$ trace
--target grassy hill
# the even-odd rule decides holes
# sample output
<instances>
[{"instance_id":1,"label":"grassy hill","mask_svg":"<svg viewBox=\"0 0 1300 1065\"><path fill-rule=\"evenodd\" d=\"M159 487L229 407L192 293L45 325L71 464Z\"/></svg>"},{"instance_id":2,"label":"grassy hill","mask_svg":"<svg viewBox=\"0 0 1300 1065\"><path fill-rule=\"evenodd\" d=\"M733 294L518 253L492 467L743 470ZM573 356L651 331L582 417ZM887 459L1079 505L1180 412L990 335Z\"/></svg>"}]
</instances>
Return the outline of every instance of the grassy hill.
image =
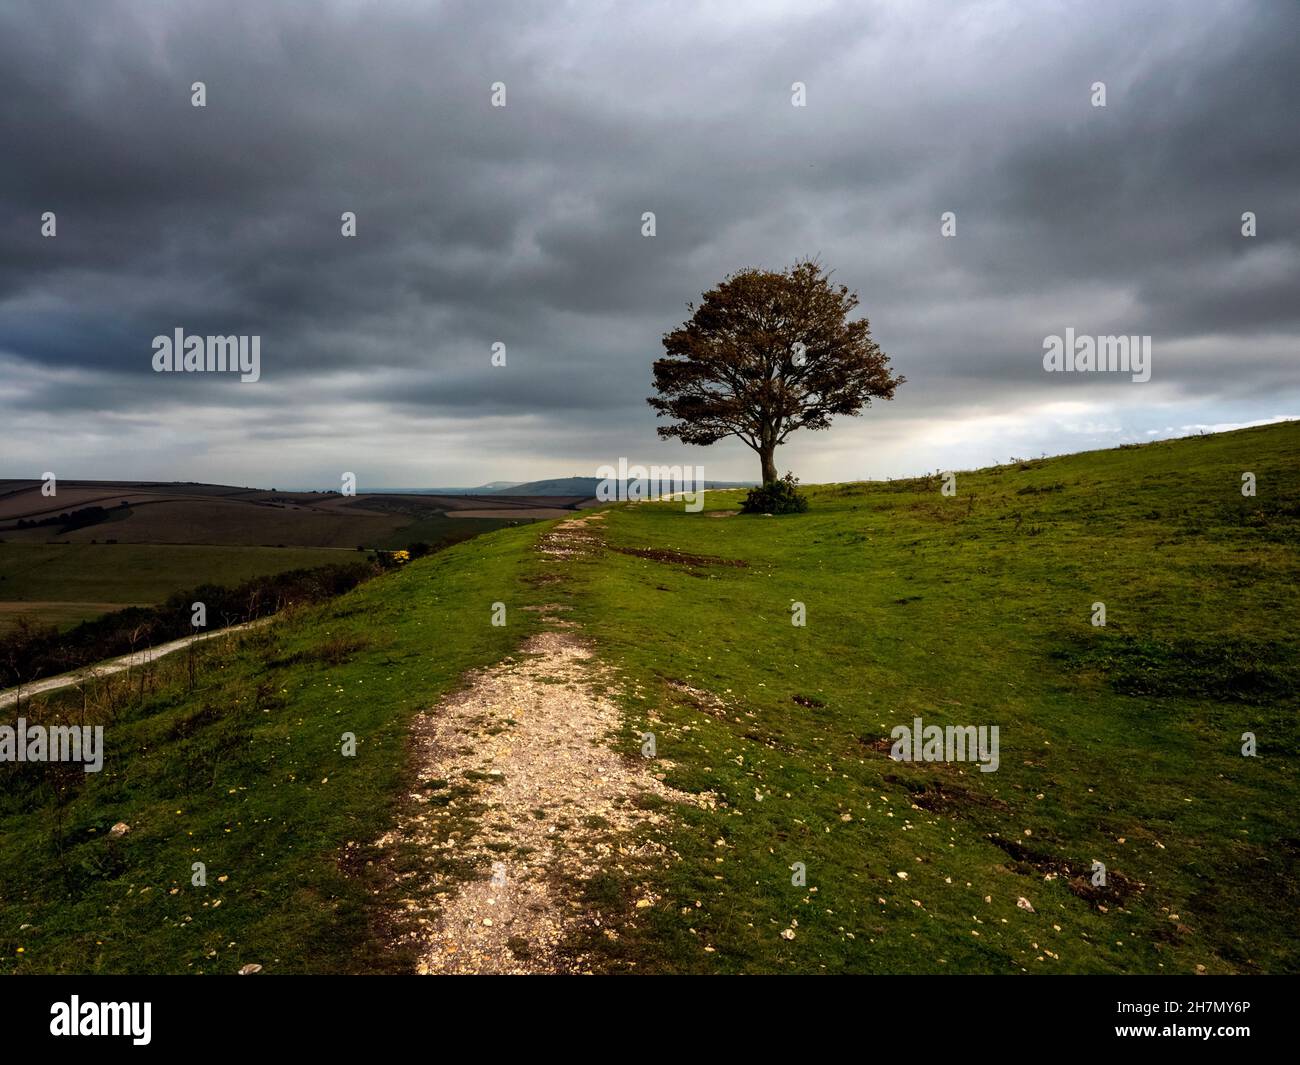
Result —
<instances>
[{"instance_id":1,"label":"grassy hill","mask_svg":"<svg viewBox=\"0 0 1300 1065\"><path fill-rule=\"evenodd\" d=\"M1097 972L1294 971L1300 964L1297 710L1300 704L1300 426L1293 424L958 473L956 497L941 496L939 479L814 488L810 513L790 518L700 518L660 505L612 513L608 525L612 544L742 560L747 566L689 566L617 553L589 566L574 604L605 652L641 685L644 698L627 701L635 726L657 731L659 754L679 762L668 782L718 792L728 808L693 820L675 842L685 859L663 881L668 900L619 941L617 956L694 969ZM895 763L887 757L889 729L917 717L936 724L999 724L1002 767L986 775L969 766ZM1113 891L1094 899L1087 875L1094 860L1106 863ZM790 864L806 862L810 892L790 887ZM1258 734L1259 758L1241 757L1242 732ZM1258 475L1258 497L1241 496L1242 472ZM806 604L807 627L791 625L791 601ZM1107 606L1106 628L1089 624L1096 601ZM798 919L793 942L776 935Z\"/></svg>"},{"instance_id":2,"label":"grassy hill","mask_svg":"<svg viewBox=\"0 0 1300 1065\"><path fill-rule=\"evenodd\" d=\"M1300 970L1300 873L1294 812L1300 799L1300 426L1289 424L958 473L952 498L937 478L814 487L808 514L776 518L734 515L741 493L709 493L702 515L666 503L613 507L598 554L545 568L532 550L543 524L494 532L367 584L341 599L209 651L193 693L178 668L94 701L88 713L108 718L108 757L102 774L0 765L0 971L232 971L250 961L274 971L390 970L405 963L378 944L403 907L379 869L411 859L372 847L405 794L406 725L473 669L507 655L538 622L522 605L563 603L622 681L625 731L616 741L636 758L642 732L653 731L668 784L714 795L713 805L676 809L664 836L678 860L645 868L630 857L571 889L603 923L570 945L608 971L1271 972ZM893 762L888 733L917 716L929 724L999 726L1000 768L985 774L971 764ZM83 713L79 698L28 708L28 717ZM190 887L192 861L207 863L208 888ZM342 732L357 734L358 756L340 757ZM494 601L509 604L507 626L489 624ZM1258 736L1258 758L1240 754L1245 731ZM1245 471L1258 477L1257 497L1240 495ZM1107 887L1090 883L1094 861L1106 863ZM795 862L806 865L806 887L790 884ZM1106 627L1091 625L1095 602L1106 604ZM805 605L806 626L791 624L793 603ZM133 826L121 840L107 837L117 820ZM452 836L439 860L457 866Z\"/></svg>"}]
</instances>

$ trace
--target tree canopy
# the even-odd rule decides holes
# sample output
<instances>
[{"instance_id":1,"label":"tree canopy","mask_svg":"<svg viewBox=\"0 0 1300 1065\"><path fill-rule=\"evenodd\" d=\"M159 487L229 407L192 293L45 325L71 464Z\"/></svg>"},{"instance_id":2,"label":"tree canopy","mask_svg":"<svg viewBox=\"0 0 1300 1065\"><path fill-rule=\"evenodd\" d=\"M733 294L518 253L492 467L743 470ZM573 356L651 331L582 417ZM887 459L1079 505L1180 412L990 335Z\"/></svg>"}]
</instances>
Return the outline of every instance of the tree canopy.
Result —
<instances>
[{"instance_id":1,"label":"tree canopy","mask_svg":"<svg viewBox=\"0 0 1300 1065\"><path fill-rule=\"evenodd\" d=\"M897 386L906 379L892 374L888 357L871 337L867 318L849 319L860 300L844 286L831 284L830 274L816 262L803 259L784 272L745 268L703 294L699 305L690 304L691 317L662 339L667 354L653 363L656 394L647 400L662 416L676 420L657 429L659 436L705 446L734 435L756 451L761 459L763 484L777 480L774 451L795 429L827 429L834 415L857 415L875 399L892 399Z\"/></svg>"}]
</instances>

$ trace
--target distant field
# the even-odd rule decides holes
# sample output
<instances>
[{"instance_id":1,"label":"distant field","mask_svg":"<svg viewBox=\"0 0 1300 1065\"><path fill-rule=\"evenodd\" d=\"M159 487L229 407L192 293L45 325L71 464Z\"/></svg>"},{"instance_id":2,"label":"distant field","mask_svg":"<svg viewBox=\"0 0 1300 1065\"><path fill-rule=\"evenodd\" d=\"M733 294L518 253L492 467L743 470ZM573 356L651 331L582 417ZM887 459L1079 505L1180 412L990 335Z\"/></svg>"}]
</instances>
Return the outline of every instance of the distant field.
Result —
<instances>
[{"instance_id":1,"label":"distant field","mask_svg":"<svg viewBox=\"0 0 1300 1065\"><path fill-rule=\"evenodd\" d=\"M497 509L486 508L481 510L464 510L451 512L448 517L454 517L460 521L478 519L516 519L521 516L515 508ZM528 519L545 519L565 517L569 514L569 510L557 508L538 508L529 510Z\"/></svg>"},{"instance_id":2,"label":"distant field","mask_svg":"<svg viewBox=\"0 0 1300 1065\"><path fill-rule=\"evenodd\" d=\"M111 540L121 544L205 544L258 547L373 548L395 549L416 541L459 540L515 522L551 518L584 501L582 497L365 494L347 497L331 492L284 492L211 485L59 481L55 497L42 496L40 481L0 481L0 540L21 543L69 542L87 544ZM474 515L452 521L450 516L461 512Z\"/></svg>"},{"instance_id":3,"label":"distant field","mask_svg":"<svg viewBox=\"0 0 1300 1065\"><path fill-rule=\"evenodd\" d=\"M40 526L23 529L8 528L0 532L0 537L13 542L41 543L53 540L86 543L113 539L123 543L240 545L244 546L353 547L373 544L397 531L409 518L361 510L349 511L300 506L295 504L257 503L206 497L193 499L152 501L109 509L107 521L69 530L58 526Z\"/></svg>"},{"instance_id":4,"label":"distant field","mask_svg":"<svg viewBox=\"0 0 1300 1065\"><path fill-rule=\"evenodd\" d=\"M61 630L67 630L84 621L131 606L151 605L146 603L123 603L33 600L29 601L0 602L0 635L15 624L19 618L25 617L34 620L43 625L51 625Z\"/></svg>"},{"instance_id":5,"label":"distant field","mask_svg":"<svg viewBox=\"0 0 1300 1065\"><path fill-rule=\"evenodd\" d=\"M0 632L24 615L65 628L123 606L156 603L176 591L206 583L225 585L280 571L344 561L358 547L393 551L420 542L436 545L460 541L512 524L554 517L584 501L581 497L437 495L384 493L343 496L336 492L296 492L189 483L58 481L54 497L43 496L41 481L0 480Z\"/></svg>"},{"instance_id":6,"label":"distant field","mask_svg":"<svg viewBox=\"0 0 1300 1065\"><path fill-rule=\"evenodd\" d=\"M402 527L375 540L374 546L386 550L397 550L415 542L434 544L447 540L461 541L503 527L533 518L514 515L489 518L483 517L460 518L449 515L435 514Z\"/></svg>"},{"instance_id":7,"label":"distant field","mask_svg":"<svg viewBox=\"0 0 1300 1065\"><path fill-rule=\"evenodd\" d=\"M65 627L128 605L160 602L172 593L205 583L234 584L255 576L348 561L354 556L343 550L324 548L271 548L238 546L102 544L44 544L0 543L0 630L25 613L44 623Z\"/></svg>"}]
</instances>

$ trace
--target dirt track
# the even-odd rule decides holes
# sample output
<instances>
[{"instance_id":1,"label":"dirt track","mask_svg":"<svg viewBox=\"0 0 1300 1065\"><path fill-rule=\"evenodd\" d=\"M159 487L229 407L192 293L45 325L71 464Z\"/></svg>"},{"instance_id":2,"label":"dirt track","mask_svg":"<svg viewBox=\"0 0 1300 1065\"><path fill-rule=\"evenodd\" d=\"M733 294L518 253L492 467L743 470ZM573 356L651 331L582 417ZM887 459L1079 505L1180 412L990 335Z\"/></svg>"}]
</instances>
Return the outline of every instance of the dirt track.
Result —
<instances>
[{"instance_id":1,"label":"dirt track","mask_svg":"<svg viewBox=\"0 0 1300 1065\"><path fill-rule=\"evenodd\" d=\"M80 684L88 680L104 678L156 660L190 644L249 629L269 623L272 618L263 618L256 621L180 639L67 673L47 678L16 688L0 692L0 709L32 696Z\"/></svg>"},{"instance_id":2,"label":"dirt track","mask_svg":"<svg viewBox=\"0 0 1300 1065\"><path fill-rule=\"evenodd\" d=\"M668 814L646 809L648 795L670 803L709 800L673 791L662 782L662 763L619 754L610 745L622 718L609 693L612 684L574 624L560 616L560 606L537 606L549 628L525 643L517 655L467 678L467 686L415 721L413 738L419 752L418 780L405 816L379 843L424 856L414 872L397 876L398 891L437 896L437 903L408 899L396 945L416 946L418 973L548 973L582 971L582 960L562 949L567 933L591 919L572 897L573 885L611 867L634 869L642 862L671 860L644 829L663 823ZM595 514L560 523L538 545L543 558L558 566L600 544L591 524L604 518ZM481 879L458 880L418 868L445 869L448 856L484 871ZM446 789L452 801L442 806L428 804L429 788Z\"/></svg>"}]
</instances>

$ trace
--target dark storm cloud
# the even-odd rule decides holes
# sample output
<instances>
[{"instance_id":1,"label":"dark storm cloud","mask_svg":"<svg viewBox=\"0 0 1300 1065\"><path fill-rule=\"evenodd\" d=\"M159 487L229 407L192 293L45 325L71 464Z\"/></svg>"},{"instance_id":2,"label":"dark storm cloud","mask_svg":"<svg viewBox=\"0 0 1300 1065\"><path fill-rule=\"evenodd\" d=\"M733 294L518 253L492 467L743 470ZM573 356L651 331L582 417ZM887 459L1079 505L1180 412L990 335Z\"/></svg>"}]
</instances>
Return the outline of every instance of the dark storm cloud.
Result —
<instances>
[{"instance_id":1,"label":"dark storm cloud","mask_svg":"<svg viewBox=\"0 0 1300 1065\"><path fill-rule=\"evenodd\" d=\"M1297 7L1271 3L1004 5L757 5L734 11L683 5L267 5L31 2L0 11L0 357L10 377L0 411L107 418L100 430L126 450L158 427L178 432L200 408L245 438L318 440L332 418L339 438L364 438L386 410L414 435L436 425L464 449L482 421L479 449L568 456L633 454L655 444L645 396L660 335L686 316L686 301L733 269L818 255L861 295L876 334L910 381L895 404L857 424L1080 396L1078 383L1044 378L1039 359L1048 332L1153 334L1161 360L1154 381L1203 405L1293 390L1300 288ZM150 338L180 326L191 332L263 336L263 383L254 387L151 373ZM52 435L38 446L75 468L83 457ZM57 211L59 237L41 238L39 216ZM957 212L958 237L939 237L939 215ZM358 237L340 237L339 214L357 212ZM1089 386L1088 395L1131 396L1110 380ZM489 85L506 82L508 107L489 107ZM1258 213L1259 237L1240 236L1244 210ZM1107 108L1088 105L1093 81L1107 83ZM790 106L791 82L807 83L808 107ZM489 346L507 343L508 367L489 366ZM658 236L640 236L641 212L656 212ZM194 80L206 82L208 107L189 105ZM464 464L464 480L510 474Z\"/></svg>"}]
</instances>

